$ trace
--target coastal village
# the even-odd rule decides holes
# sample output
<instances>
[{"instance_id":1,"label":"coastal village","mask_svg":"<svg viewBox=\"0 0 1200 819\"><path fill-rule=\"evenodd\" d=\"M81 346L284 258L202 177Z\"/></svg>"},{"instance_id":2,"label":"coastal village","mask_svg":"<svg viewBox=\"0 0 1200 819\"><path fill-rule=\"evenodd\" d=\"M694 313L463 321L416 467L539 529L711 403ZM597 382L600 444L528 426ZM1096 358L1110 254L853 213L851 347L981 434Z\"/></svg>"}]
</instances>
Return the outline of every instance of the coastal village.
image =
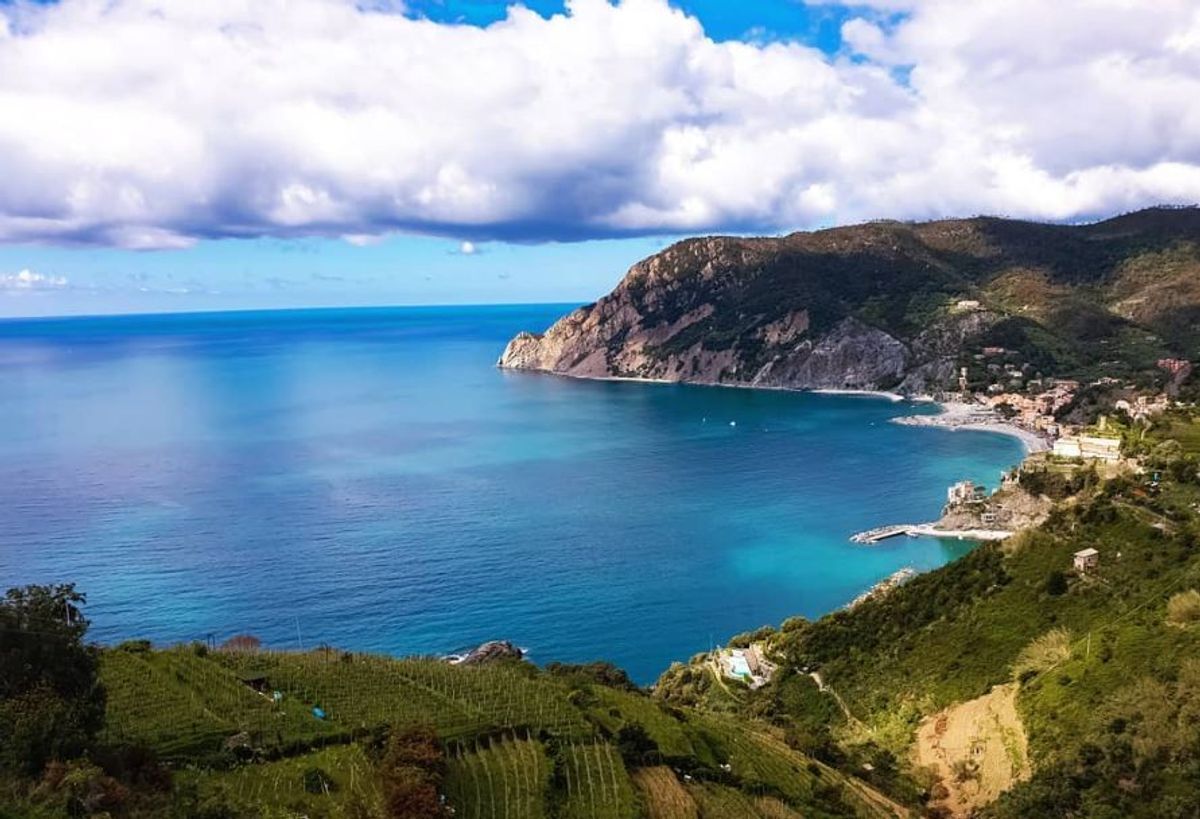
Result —
<instances>
[{"instance_id":1,"label":"coastal village","mask_svg":"<svg viewBox=\"0 0 1200 819\"><path fill-rule=\"evenodd\" d=\"M965 479L948 487L941 517L932 523L883 525L851 536L851 542L870 546L897 536L949 538L978 541L1002 540L1022 529L1038 526L1049 513L1053 502L1020 486L1022 471L1052 469L1064 475L1082 468L1100 469L1112 475L1125 468L1141 471L1135 461L1122 456L1123 432L1130 424L1154 419L1177 404L1178 386L1192 375L1192 362L1165 358L1156 363L1167 383L1162 392L1149 392L1145 388L1108 377L1086 382L1068 379L1024 379L1026 368L1012 363L988 365L988 371L998 378L979 391L971 389L966 367L960 372L960 391L936 396L944 411L935 415L913 415L893 419L898 424L1001 432L1021 438L1028 456L1020 466L1002 474L995 490ZM744 683L753 691L769 682L776 667L767 657L768 646L759 642L745 646L719 648L709 655L710 668L720 677ZM846 604L849 609L885 595L917 576L913 567L903 567ZM1089 547L1074 553L1069 570L1083 578L1099 569L1102 555L1098 549ZM1072 423L1067 419L1083 394L1103 395L1093 423ZM1003 348L986 348L974 358L986 361L1011 355Z\"/></svg>"}]
</instances>

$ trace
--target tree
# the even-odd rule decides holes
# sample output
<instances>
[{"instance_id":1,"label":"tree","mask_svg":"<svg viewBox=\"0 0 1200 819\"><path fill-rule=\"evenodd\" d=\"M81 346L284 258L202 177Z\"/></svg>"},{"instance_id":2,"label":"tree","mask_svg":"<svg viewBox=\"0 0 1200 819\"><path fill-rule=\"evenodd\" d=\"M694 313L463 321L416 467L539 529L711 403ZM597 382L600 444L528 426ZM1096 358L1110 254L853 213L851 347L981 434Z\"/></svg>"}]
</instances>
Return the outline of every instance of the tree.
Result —
<instances>
[{"instance_id":1,"label":"tree","mask_svg":"<svg viewBox=\"0 0 1200 819\"><path fill-rule=\"evenodd\" d=\"M87 599L71 584L51 586L32 586L10 589L0 603L0 768L31 774L39 773L50 759L68 759L80 755L104 723L105 693L98 676L99 656L96 649L83 643L89 624L80 609Z\"/></svg>"},{"instance_id":2,"label":"tree","mask_svg":"<svg viewBox=\"0 0 1200 819\"><path fill-rule=\"evenodd\" d=\"M627 767L639 767L661 761L661 757L657 743L650 737L642 725L635 723L630 723L621 727L616 736L616 742L618 750Z\"/></svg>"},{"instance_id":3,"label":"tree","mask_svg":"<svg viewBox=\"0 0 1200 819\"><path fill-rule=\"evenodd\" d=\"M444 752L434 730L428 727L417 726L391 732L386 752L379 766L387 815L393 819L435 819L446 814L440 795L440 789L445 769Z\"/></svg>"},{"instance_id":4,"label":"tree","mask_svg":"<svg viewBox=\"0 0 1200 819\"><path fill-rule=\"evenodd\" d=\"M1051 596L1060 596L1068 591L1068 582L1064 573L1059 570L1052 570L1048 574L1043 587L1046 593Z\"/></svg>"}]
</instances>

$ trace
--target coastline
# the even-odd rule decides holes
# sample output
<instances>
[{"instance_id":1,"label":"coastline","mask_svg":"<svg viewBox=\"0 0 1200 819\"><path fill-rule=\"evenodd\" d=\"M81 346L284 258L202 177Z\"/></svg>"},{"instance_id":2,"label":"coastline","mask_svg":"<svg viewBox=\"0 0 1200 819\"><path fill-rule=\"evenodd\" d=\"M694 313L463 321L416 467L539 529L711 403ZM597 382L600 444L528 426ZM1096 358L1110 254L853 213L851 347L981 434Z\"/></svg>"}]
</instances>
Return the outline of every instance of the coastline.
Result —
<instances>
[{"instance_id":1,"label":"coastline","mask_svg":"<svg viewBox=\"0 0 1200 819\"><path fill-rule=\"evenodd\" d=\"M1044 437L1000 418L991 410L982 410L979 406L960 402L945 402L938 404L942 411L935 415L917 415L903 416L892 419L892 423L910 426L935 427L954 431L961 430L985 432L1007 435L1021 441L1027 455L1050 450L1052 446Z\"/></svg>"},{"instance_id":2,"label":"coastline","mask_svg":"<svg viewBox=\"0 0 1200 819\"><path fill-rule=\"evenodd\" d=\"M1022 444L1026 456L1051 450L1051 445L1044 437L1004 420L993 412L976 405L952 401L940 402L929 396L905 396L891 391L843 388L799 388L750 384L739 384L608 375L583 375L546 370L504 367L497 361L497 368L509 372L530 373L590 381L632 382L646 384L677 385L803 393L822 395L854 396L884 400L894 403L933 404L941 410L937 415L909 415L896 417L890 422L902 425L985 432L1004 435L1018 439Z\"/></svg>"}]
</instances>

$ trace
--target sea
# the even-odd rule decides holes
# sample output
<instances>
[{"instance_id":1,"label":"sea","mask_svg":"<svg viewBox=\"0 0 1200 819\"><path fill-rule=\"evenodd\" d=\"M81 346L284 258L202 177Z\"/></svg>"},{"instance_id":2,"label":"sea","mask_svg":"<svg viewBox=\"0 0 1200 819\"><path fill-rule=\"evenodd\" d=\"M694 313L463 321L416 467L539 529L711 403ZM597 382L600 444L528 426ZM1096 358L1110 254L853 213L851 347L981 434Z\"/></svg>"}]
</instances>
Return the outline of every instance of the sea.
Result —
<instances>
[{"instance_id":1,"label":"sea","mask_svg":"<svg viewBox=\"0 0 1200 819\"><path fill-rule=\"evenodd\" d=\"M647 684L669 665L762 625L832 612L899 568L933 569L965 553L970 543L901 537L868 547L849 542L855 532L886 523L936 519L950 483L967 478L991 487L1023 456L1020 442L1000 434L893 425L890 418L937 408L870 397L576 379L501 370L494 366L508 339L520 330L541 331L574 305L297 310L0 321L0 587L70 581L86 594L92 638L105 644L140 637L164 644L253 634L271 648L308 650L321 645L398 655L450 653L494 638L514 641L536 662L609 660Z\"/></svg>"}]
</instances>

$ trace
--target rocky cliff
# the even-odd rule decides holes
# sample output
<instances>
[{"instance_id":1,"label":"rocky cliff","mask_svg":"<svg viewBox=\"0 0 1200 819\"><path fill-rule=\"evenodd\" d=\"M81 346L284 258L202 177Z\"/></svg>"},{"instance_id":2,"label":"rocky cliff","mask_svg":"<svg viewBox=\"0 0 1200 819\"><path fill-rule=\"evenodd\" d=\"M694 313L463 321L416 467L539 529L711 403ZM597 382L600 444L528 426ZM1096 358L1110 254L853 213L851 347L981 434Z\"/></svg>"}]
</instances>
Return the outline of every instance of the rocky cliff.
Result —
<instances>
[{"instance_id":1,"label":"rocky cliff","mask_svg":"<svg viewBox=\"0 0 1200 819\"><path fill-rule=\"evenodd\" d=\"M543 334L521 333L506 346L499 366L583 377L620 377L701 383L801 389L829 388L886 389L918 394L953 387L963 366L979 360L985 350L1008 349L1025 372L1062 375L1094 367L1138 341L1137 357L1124 356L1120 366L1135 370L1151 366L1154 355L1195 355L1200 338L1200 213L1195 209L1155 209L1088 226L1058 226L985 218L916 224L881 222L775 238L710 237L683 241L635 265L611 294L562 318Z\"/></svg>"}]
</instances>

